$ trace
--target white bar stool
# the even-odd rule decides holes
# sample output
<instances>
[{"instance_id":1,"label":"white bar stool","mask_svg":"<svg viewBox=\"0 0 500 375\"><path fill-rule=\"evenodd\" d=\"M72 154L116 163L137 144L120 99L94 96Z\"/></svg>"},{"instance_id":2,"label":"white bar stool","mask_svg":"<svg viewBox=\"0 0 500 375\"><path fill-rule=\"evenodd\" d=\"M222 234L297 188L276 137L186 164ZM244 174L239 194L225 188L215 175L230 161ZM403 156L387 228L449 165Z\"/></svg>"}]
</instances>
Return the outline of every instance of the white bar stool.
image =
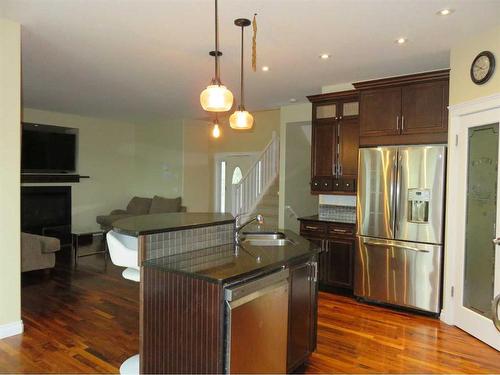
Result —
<instances>
[{"instance_id":1,"label":"white bar stool","mask_svg":"<svg viewBox=\"0 0 500 375\"><path fill-rule=\"evenodd\" d=\"M107 234L106 236L110 257L114 265L127 268L121 273L124 278L136 282L140 282L140 274L138 262L138 241L137 237L121 234L111 230ZM124 361L120 367L120 374L125 375L139 375L139 354L137 354Z\"/></svg>"}]
</instances>

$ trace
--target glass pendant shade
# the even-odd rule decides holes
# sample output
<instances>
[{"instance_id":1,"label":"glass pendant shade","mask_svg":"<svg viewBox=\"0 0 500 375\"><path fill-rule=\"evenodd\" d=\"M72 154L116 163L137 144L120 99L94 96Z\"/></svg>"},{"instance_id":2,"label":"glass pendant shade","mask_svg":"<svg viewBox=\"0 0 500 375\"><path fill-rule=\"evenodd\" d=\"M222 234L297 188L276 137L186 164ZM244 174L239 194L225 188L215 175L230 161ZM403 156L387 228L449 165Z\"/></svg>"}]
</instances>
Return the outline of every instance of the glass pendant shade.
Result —
<instances>
[{"instance_id":1,"label":"glass pendant shade","mask_svg":"<svg viewBox=\"0 0 500 375\"><path fill-rule=\"evenodd\" d=\"M233 94L223 85L212 84L208 86L200 95L200 102L202 107L205 111L214 112L225 112L230 110L233 104Z\"/></svg>"},{"instance_id":2,"label":"glass pendant shade","mask_svg":"<svg viewBox=\"0 0 500 375\"><path fill-rule=\"evenodd\" d=\"M219 138L221 133L220 130L219 125L216 123L215 123L212 129L212 137L215 138Z\"/></svg>"},{"instance_id":3,"label":"glass pendant shade","mask_svg":"<svg viewBox=\"0 0 500 375\"><path fill-rule=\"evenodd\" d=\"M251 129L253 125L254 120L253 117L248 111L244 110L237 110L231 115L229 119L230 127L233 129L240 130Z\"/></svg>"}]
</instances>

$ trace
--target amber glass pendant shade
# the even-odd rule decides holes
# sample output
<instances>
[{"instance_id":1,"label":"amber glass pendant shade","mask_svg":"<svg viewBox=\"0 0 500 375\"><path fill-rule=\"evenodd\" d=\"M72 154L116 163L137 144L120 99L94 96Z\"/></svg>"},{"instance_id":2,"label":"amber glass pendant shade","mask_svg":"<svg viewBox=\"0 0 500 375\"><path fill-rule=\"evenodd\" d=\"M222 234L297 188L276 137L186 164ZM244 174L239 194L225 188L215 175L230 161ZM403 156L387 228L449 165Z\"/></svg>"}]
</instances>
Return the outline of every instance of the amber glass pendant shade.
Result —
<instances>
[{"instance_id":1,"label":"amber glass pendant shade","mask_svg":"<svg viewBox=\"0 0 500 375\"><path fill-rule=\"evenodd\" d=\"M247 111L243 109L242 111L241 109L236 111L231 115L229 119L230 127L233 129L240 130L251 129L253 125L254 120L252 115Z\"/></svg>"},{"instance_id":2,"label":"amber glass pendant shade","mask_svg":"<svg viewBox=\"0 0 500 375\"><path fill-rule=\"evenodd\" d=\"M200 95L200 102L202 107L205 111L214 112L226 112L230 110L233 104L233 94L224 85L210 84Z\"/></svg>"}]
</instances>

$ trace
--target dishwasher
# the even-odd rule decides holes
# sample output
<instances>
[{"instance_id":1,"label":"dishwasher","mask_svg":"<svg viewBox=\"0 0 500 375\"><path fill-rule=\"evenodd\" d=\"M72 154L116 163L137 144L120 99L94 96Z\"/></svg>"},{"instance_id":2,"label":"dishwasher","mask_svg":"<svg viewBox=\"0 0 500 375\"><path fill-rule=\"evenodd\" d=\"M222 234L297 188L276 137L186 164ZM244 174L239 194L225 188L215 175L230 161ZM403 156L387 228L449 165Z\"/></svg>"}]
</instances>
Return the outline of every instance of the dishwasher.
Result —
<instances>
[{"instance_id":1,"label":"dishwasher","mask_svg":"<svg viewBox=\"0 0 500 375\"><path fill-rule=\"evenodd\" d=\"M258 278L227 286L225 290L226 327L225 340L225 367L226 373L240 374L245 373L286 373L287 359L288 318L289 295L288 269L283 270Z\"/></svg>"}]
</instances>

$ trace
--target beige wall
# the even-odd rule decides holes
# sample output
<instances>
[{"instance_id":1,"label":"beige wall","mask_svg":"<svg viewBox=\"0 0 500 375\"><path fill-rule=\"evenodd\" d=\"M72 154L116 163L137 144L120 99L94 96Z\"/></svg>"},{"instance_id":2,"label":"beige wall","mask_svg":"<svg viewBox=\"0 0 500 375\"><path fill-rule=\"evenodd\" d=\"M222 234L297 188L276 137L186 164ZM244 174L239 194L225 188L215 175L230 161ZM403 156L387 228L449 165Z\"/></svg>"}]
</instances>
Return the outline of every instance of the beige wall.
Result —
<instances>
[{"instance_id":1,"label":"beige wall","mask_svg":"<svg viewBox=\"0 0 500 375\"><path fill-rule=\"evenodd\" d=\"M69 184L72 188L72 221L74 225L84 227L97 226L95 219L97 215L107 213L114 208L125 208L134 190L135 125L104 120L61 113L29 109L23 109L23 121L68 127L77 128L79 133L78 172L83 175L89 175L91 179L82 179L80 183Z\"/></svg>"},{"instance_id":2,"label":"beige wall","mask_svg":"<svg viewBox=\"0 0 500 375\"><path fill-rule=\"evenodd\" d=\"M0 326L19 322L21 318L20 309L20 101L20 25L0 18L0 125L1 129L0 146L0 227Z\"/></svg>"},{"instance_id":3,"label":"beige wall","mask_svg":"<svg viewBox=\"0 0 500 375\"><path fill-rule=\"evenodd\" d=\"M300 231L300 226L296 216L301 217L317 214L318 210L318 196L310 194L311 156L311 136L312 126L310 120L305 122L288 122L286 128L285 170L285 191L283 192L285 208L283 228L299 233Z\"/></svg>"},{"instance_id":4,"label":"beige wall","mask_svg":"<svg viewBox=\"0 0 500 375\"><path fill-rule=\"evenodd\" d=\"M451 48L450 63L451 70L450 75L450 105L456 104L476 98L489 95L500 92L500 25L490 30L474 36ZM470 66L477 54L485 50L489 50L496 56L496 71L490 80L486 83L482 85L477 85L472 82L470 78Z\"/></svg>"},{"instance_id":5,"label":"beige wall","mask_svg":"<svg viewBox=\"0 0 500 375\"><path fill-rule=\"evenodd\" d=\"M311 121L311 117L312 105L309 103L302 103L298 104L294 104L280 107L280 161L279 202L279 228L285 228L285 199L287 182L286 173L286 167L287 137L287 133L286 129L288 125L292 123L309 122ZM309 182L310 175L306 177Z\"/></svg>"},{"instance_id":6,"label":"beige wall","mask_svg":"<svg viewBox=\"0 0 500 375\"><path fill-rule=\"evenodd\" d=\"M212 177L210 174L213 168L210 163L212 159L209 152L210 132L209 124L205 121L189 120L185 120L183 127L183 169L184 175L183 194L183 201L189 212L208 212L212 210L212 200L210 195L212 191L211 185Z\"/></svg>"},{"instance_id":7,"label":"beige wall","mask_svg":"<svg viewBox=\"0 0 500 375\"><path fill-rule=\"evenodd\" d=\"M214 211L215 171L215 155L220 153L261 152L271 139L273 131L279 134L280 128L280 110L268 110L252 112L255 121L252 129L247 131L240 131L231 129L226 118L221 118L221 136L217 139L212 138L210 134L211 128L211 123L207 121L185 120L184 125L184 160L185 166L184 171L183 194L186 198L187 206L189 211Z\"/></svg>"},{"instance_id":8,"label":"beige wall","mask_svg":"<svg viewBox=\"0 0 500 375\"><path fill-rule=\"evenodd\" d=\"M177 197L182 195L182 188L183 168L182 164L183 130L183 124L182 120L175 120L152 124L136 125L135 136L135 167L134 180L135 178L134 190L135 194L146 196L159 195L165 197L172 198Z\"/></svg>"}]
</instances>

